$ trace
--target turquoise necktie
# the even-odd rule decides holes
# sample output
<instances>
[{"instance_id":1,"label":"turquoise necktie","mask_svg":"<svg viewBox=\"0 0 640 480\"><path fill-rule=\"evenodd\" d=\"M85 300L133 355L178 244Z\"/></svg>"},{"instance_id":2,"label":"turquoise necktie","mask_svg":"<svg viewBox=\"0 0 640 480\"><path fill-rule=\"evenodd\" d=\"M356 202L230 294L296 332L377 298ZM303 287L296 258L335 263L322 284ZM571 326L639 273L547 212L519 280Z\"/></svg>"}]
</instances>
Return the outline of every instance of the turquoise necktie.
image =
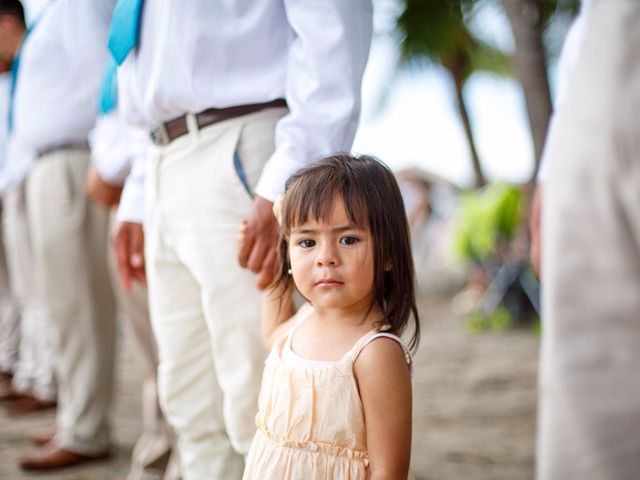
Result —
<instances>
[{"instance_id":1,"label":"turquoise necktie","mask_svg":"<svg viewBox=\"0 0 640 480\"><path fill-rule=\"evenodd\" d=\"M114 9L112 16L108 39L108 47L112 54L115 60L117 65L121 65L129 53L137 46L139 34L141 15L144 0L118 0Z\"/></svg>"},{"instance_id":2,"label":"turquoise necktie","mask_svg":"<svg viewBox=\"0 0 640 480\"><path fill-rule=\"evenodd\" d=\"M115 108L117 104L117 64L110 54L109 57L103 78L99 101L99 110L102 115L107 114Z\"/></svg>"}]
</instances>

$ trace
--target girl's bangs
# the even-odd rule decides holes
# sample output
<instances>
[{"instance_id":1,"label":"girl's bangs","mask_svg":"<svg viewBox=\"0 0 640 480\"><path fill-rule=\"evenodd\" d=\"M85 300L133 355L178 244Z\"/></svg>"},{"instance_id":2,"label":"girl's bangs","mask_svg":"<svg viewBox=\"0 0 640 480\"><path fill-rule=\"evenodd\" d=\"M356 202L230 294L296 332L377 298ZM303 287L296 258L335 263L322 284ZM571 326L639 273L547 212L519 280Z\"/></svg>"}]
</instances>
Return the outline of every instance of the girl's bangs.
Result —
<instances>
[{"instance_id":1,"label":"girl's bangs","mask_svg":"<svg viewBox=\"0 0 640 480\"><path fill-rule=\"evenodd\" d=\"M306 185L303 189L300 182L291 185L286 195L283 210L283 230L288 233L292 228L302 225L311 219L317 221L328 222L336 199L342 200L350 222L361 228L369 228L369 214L364 192L358 192L348 181L336 182L328 182L328 178L320 179L306 178L315 185Z\"/></svg>"}]
</instances>

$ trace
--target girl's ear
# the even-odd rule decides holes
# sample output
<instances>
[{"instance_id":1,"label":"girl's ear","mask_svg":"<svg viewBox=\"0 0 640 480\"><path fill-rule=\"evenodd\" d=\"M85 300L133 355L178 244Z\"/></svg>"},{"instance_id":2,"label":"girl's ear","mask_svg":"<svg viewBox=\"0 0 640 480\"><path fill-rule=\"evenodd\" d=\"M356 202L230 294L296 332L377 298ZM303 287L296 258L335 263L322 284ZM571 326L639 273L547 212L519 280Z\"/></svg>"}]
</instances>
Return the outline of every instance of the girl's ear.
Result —
<instances>
[{"instance_id":1,"label":"girl's ear","mask_svg":"<svg viewBox=\"0 0 640 480\"><path fill-rule=\"evenodd\" d=\"M393 268L393 266L391 260L386 260L383 267L384 271L386 271L387 272L392 270Z\"/></svg>"}]
</instances>

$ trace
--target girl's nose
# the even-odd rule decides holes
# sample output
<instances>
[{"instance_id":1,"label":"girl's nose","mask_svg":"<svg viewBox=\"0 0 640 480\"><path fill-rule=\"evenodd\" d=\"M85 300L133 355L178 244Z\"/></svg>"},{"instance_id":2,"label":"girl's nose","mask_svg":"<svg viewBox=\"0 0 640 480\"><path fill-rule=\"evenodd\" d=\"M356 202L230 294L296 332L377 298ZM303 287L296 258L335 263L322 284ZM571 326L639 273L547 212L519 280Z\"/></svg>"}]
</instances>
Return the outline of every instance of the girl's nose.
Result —
<instances>
[{"instance_id":1,"label":"girl's nose","mask_svg":"<svg viewBox=\"0 0 640 480\"><path fill-rule=\"evenodd\" d=\"M318 254L316 258L316 262L318 267L336 266L338 262L336 253L335 249L332 245L324 244L318 250Z\"/></svg>"}]
</instances>

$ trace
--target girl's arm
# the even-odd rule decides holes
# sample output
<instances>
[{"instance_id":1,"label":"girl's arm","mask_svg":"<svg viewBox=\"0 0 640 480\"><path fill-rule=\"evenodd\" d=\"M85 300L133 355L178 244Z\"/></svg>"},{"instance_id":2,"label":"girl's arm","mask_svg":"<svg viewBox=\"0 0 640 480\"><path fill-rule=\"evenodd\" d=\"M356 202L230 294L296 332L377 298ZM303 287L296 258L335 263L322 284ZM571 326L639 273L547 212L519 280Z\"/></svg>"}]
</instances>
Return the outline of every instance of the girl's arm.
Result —
<instances>
[{"instance_id":1,"label":"girl's arm","mask_svg":"<svg viewBox=\"0 0 640 480\"><path fill-rule=\"evenodd\" d=\"M289 322L295 312L292 298L293 292L293 288L286 292L281 296L276 293L273 288L269 288L263 294L261 304L261 327L264 345L270 350L274 341ZM240 222L239 230L237 235L238 249L242 251L247 234L248 226L248 221L245 219Z\"/></svg>"},{"instance_id":2,"label":"girl's arm","mask_svg":"<svg viewBox=\"0 0 640 480\"><path fill-rule=\"evenodd\" d=\"M295 311L293 300L293 288L291 288L282 296L273 289L267 290L263 295L261 305L261 325L264 345L270 350L273 344L274 340L278 338L291 322L290 321L294 315Z\"/></svg>"},{"instance_id":3,"label":"girl's arm","mask_svg":"<svg viewBox=\"0 0 640 480\"><path fill-rule=\"evenodd\" d=\"M367 447L371 471L371 480L391 480L408 479L411 447L412 394L410 372L401 346L392 339L382 337L374 340L364 348L354 363L354 371L358 384L365 417Z\"/></svg>"}]
</instances>

